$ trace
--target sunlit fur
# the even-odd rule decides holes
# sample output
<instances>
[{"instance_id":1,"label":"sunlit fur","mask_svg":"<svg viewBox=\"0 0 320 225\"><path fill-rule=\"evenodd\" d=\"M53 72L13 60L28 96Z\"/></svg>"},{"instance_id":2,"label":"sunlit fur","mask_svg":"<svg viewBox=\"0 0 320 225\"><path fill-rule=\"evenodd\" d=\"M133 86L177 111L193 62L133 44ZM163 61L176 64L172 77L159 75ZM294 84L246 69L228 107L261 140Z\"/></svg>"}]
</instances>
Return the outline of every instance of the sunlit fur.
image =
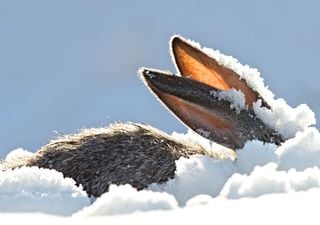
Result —
<instances>
[{"instance_id":1,"label":"sunlit fur","mask_svg":"<svg viewBox=\"0 0 320 225\"><path fill-rule=\"evenodd\" d=\"M63 136L53 140L36 152L33 156L21 158L17 160L3 163L2 169L14 168L24 166L35 166L52 169L62 172L64 176L73 178L80 185L82 185L89 195L99 196L108 190L109 184L124 184L128 183L139 189L145 188L150 184L155 182L160 183L174 177L176 167L174 161L181 157L188 157L195 154L208 155L215 158L223 158L227 156L213 153L208 153L203 147L175 139L171 136L157 129L147 125L132 123L117 123L104 128L100 128L86 129L76 134Z\"/></svg>"}]
</instances>

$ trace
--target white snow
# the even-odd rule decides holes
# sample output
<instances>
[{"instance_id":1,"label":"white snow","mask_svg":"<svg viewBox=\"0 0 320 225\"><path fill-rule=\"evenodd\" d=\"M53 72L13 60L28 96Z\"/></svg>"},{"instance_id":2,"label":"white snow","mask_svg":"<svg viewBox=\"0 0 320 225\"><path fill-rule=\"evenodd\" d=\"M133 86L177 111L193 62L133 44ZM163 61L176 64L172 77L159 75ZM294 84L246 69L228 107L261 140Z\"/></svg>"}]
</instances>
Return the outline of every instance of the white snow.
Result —
<instances>
[{"instance_id":1,"label":"white snow","mask_svg":"<svg viewBox=\"0 0 320 225\"><path fill-rule=\"evenodd\" d=\"M177 203L174 197L166 193L160 193L148 191L141 191L139 192L134 188L128 184L122 186L110 185L109 192L104 194L99 198L89 207L85 208L76 215L79 216L100 216L107 215L126 214L133 213L139 211L166 210L171 210L177 208Z\"/></svg>"},{"instance_id":2,"label":"white snow","mask_svg":"<svg viewBox=\"0 0 320 225\"><path fill-rule=\"evenodd\" d=\"M212 96L218 98L219 101L222 100L228 101L230 104L230 108L236 110L237 114L238 113L242 110L248 109L245 103L245 97L242 91L238 90L232 89L231 90L225 91L218 91L220 92L215 91L211 91L210 94Z\"/></svg>"},{"instance_id":3,"label":"white snow","mask_svg":"<svg viewBox=\"0 0 320 225\"><path fill-rule=\"evenodd\" d=\"M23 167L19 169L9 170L0 172L0 212L39 212L66 216L71 214L90 204L90 201L86 194L81 188L77 187L72 179L68 178L63 178L62 174L54 170L42 169L35 167Z\"/></svg>"},{"instance_id":4,"label":"white snow","mask_svg":"<svg viewBox=\"0 0 320 225\"><path fill-rule=\"evenodd\" d=\"M316 124L315 114L306 104L302 104L294 108L286 104L286 102L282 99L277 99L272 101L272 110L266 108L260 107L261 103L260 101L254 104L254 110L259 117L267 124L282 134L286 138L293 138L297 131L302 131L308 127Z\"/></svg>"},{"instance_id":5,"label":"white snow","mask_svg":"<svg viewBox=\"0 0 320 225\"><path fill-rule=\"evenodd\" d=\"M171 180L164 184L152 184L149 188L155 191L164 191L171 194L175 196L180 206L185 205L186 201L197 195L202 194L207 194L214 197L218 196L223 186L228 179L232 174L234 170L233 162L231 159L221 160L215 160L207 156L195 156L188 159L184 158L180 158L176 163L177 167L175 179Z\"/></svg>"},{"instance_id":6,"label":"white snow","mask_svg":"<svg viewBox=\"0 0 320 225\"><path fill-rule=\"evenodd\" d=\"M28 158L33 156L33 153L25 150L21 148L17 148L19 149L11 150L13 151L9 152L5 159L8 162L12 162L20 159L23 158L27 157Z\"/></svg>"},{"instance_id":7,"label":"white snow","mask_svg":"<svg viewBox=\"0 0 320 225\"><path fill-rule=\"evenodd\" d=\"M297 132L296 136L292 139L287 140L285 143L276 150L277 155L279 155L279 169L283 170L287 170L291 168L295 168L301 171L314 166L320 167L320 136L319 131L315 128L311 127L304 130L304 132Z\"/></svg>"},{"instance_id":8,"label":"white snow","mask_svg":"<svg viewBox=\"0 0 320 225\"><path fill-rule=\"evenodd\" d=\"M287 139L280 147L273 144L264 144L258 141L249 141L242 150L237 151L237 159L216 160L208 156L193 156L188 159L182 158L176 161L177 168L175 178L163 184L151 184L147 190L137 191L129 185L119 186L112 185L109 192L96 199L92 204L83 191L70 178L63 178L62 174L55 171L35 168L23 168L12 171L0 172L0 212L1 222L16 223L31 220L33 224L53 223L80 224L96 223L121 224L142 224L193 223L210 224L215 223L278 224L293 223L314 224L318 223L318 216L317 201L320 197L320 132L311 125L316 123L315 116L309 107L303 104L294 108L287 105L283 99L274 99L274 95L264 84L258 71L247 66L243 66L235 59L210 49L204 48L205 52L216 59L222 64L236 71L253 89L258 91L271 106L273 110L260 107L260 102L255 103L254 110L258 116L281 133ZM194 143L200 144L207 149L208 153L215 151L227 151L221 147L203 138L191 131L186 134L173 133L174 137ZM22 155L27 156L31 154L21 149L8 155L7 159L13 160ZM201 48L199 44L195 43L196 47Z\"/></svg>"}]
</instances>

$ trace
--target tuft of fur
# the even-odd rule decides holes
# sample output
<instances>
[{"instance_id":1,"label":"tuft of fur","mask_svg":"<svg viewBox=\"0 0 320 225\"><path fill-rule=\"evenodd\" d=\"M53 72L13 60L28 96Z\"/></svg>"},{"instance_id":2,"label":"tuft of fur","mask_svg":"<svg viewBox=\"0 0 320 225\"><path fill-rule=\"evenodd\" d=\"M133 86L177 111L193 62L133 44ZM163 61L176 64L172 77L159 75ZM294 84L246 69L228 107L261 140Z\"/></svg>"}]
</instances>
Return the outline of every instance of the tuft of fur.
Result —
<instances>
[{"instance_id":1,"label":"tuft of fur","mask_svg":"<svg viewBox=\"0 0 320 225\"><path fill-rule=\"evenodd\" d=\"M110 184L130 184L139 190L145 188L152 183L159 183L167 181L174 177L176 168L175 161L181 157L188 157L195 154L208 155L217 158L222 158L226 156L213 153L208 153L203 147L189 143L184 143L161 131L150 126L136 123L117 123L104 128L99 128L85 129L78 133L73 135L62 136L39 149L33 156L24 158L10 162L4 162L2 165L3 169L11 169L23 166L36 166L44 168L54 169L63 173L65 177L70 177L74 179L78 185L82 185L85 191L90 195L97 197L106 192L107 192Z\"/></svg>"}]
</instances>

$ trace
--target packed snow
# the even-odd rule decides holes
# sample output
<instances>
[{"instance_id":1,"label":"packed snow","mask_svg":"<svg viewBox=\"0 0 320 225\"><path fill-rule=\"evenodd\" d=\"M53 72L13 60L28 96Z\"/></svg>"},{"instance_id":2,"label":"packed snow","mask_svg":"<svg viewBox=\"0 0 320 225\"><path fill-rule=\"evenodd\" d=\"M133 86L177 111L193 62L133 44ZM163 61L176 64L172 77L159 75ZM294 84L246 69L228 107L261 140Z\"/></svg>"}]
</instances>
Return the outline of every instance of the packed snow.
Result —
<instances>
[{"instance_id":1,"label":"packed snow","mask_svg":"<svg viewBox=\"0 0 320 225\"><path fill-rule=\"evenodd\" d=\"M146 190L138 191L128 185L118 186L112 185L109 191L96 199L89 199L81 187L77 187L71 178L63 178L62 174L53 170L25 167L11 171L0 172L0 215L3 221L12 223L30 221L34 224L41 223L45 220L48 224L55 223L82 224L89 223L134 224L194 223L209 224L220 222L227 223L265 224L276 223L294 223L317 224L318 215L316 204L320 196L320 133L316 128L312 127L316 122L314 113L308 106L303 104L294 108L290 106L282 99L275 99L273 93L264 85L263 80L257 70L240 64L237 60L212 49L202 48L199 44L189 41L196 47L201 49L214 58L221 64L235 70L255 90L259 92L270 105L272 110L261 107L261 102L255 103L254 110L261 119L282 134L287 139L280 147L273 144L265 144L259 141L251 141L246 144L243 149L239 150L235 159L216 160L210 157L210 151L224 151L224 148L199 136L190 130L185 134L172 133L174 137L202 145L208 150L208 156L193 156L188 159L182 158L176 161L177 170L174 178L163 184L152 184ZM30 157L32 153L19 149L8 155L7 159L14 160L21 156Z\"/></svg>"}]
</instances>

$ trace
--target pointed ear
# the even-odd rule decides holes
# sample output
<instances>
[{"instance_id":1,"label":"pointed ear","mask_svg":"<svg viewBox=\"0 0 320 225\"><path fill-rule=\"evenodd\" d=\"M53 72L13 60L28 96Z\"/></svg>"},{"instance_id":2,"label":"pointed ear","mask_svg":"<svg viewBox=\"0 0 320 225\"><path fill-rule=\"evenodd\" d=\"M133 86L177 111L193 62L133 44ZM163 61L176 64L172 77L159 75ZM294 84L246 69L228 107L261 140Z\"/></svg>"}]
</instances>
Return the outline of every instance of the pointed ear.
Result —
<instances>
[{"instance_id":1,"label":"pointed ear","mask_svg":"<svg viewBox=\"0 0 320 225\"><path fill-rule=\"evenodd\" d=\"M237 149L242 148L246 141L253 138L251 133L243 126L244 122L242 119L248 114L248 120L252 119L248 112L241 112L245 115L238 115L234 110L230 109L230 103L226 101L215 98L210 95L213 90L218 91L207 85L197 81L183 77L175 76L166 72L151 69L141 68L139 72L143 81L152 92L180 121L202 136L234 150Z\"/></svg>"},{"instance_id":2,"label":"pointed ear","mask_svg":"<svg viewBox=\"0 0 320 225\"><path fill-rule=\"evenodd\" d=\"M181 75L198 81L220 90L229 90L233 88L237 90L241 90L244 94L246 99L246 104L251 108L253 103L258 100L259 94L251 89L247 84L245 80L241 79L239 75L234 71L219 64L214 58L210 57L205 53L198 48L193 45L183 38L179 36L174 36L171 40L171 52L176 65Z\"/></svg>"}]
</instances>

